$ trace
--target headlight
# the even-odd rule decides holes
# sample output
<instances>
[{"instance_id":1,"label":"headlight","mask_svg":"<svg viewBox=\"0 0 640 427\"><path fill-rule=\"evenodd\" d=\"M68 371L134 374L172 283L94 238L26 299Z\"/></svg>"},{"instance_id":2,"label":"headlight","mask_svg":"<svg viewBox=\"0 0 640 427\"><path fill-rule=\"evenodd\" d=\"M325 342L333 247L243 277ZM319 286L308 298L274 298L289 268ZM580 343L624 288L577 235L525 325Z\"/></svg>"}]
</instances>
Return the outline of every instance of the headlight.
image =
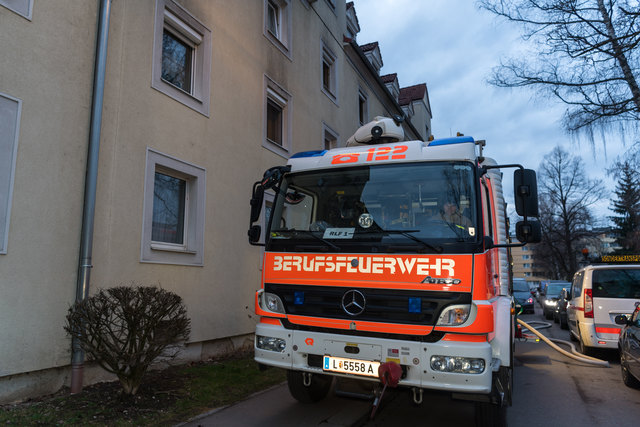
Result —
<instances>
[{"instance_id":1,"label":"headlight","mask_svg":"<svg viewBox=\"0 0 640 427\"><path fill-rule=\"evenodd\" d=\"M557 301L551 300L545 300L545 305L552 306L553 306L557 305Z\"/></svg>"},{"instance_id":2,"label":"headlight","mask_svg":"<svg viewBox=\"0 0 640 427\"><path fill-rule=\"evenodd\" d=\"M443 372L449 372L473 374L479 374L483 372L485 368L485 363L484 359L437 355L431 357L430 362L431 367L434 371Z\"/></svg>"},{"instance_id":3,"label":"headlight","mask_svg":"<svg viewBox=\"0 0 640 427\"><path fill-rule=\"evenodd\" d=\"M265 292L261 292L258 297L259 306L264 310L270 311L272 312L285 314L284 306L280 298L276 295L271 293Z\"/></svg>"},{"instance_id":4,"label":"headlight","mask_svg":"<svg viewBox=\"0 0 640 427\"><path fill-rule=\"evenodd\" d=\"M453 305L445 308L438 319L437 326L457 326L465 323L469 316L470 309L470 305Z\"/></svg>"},{"instance_id":5,"label":"headlight","mask_svg":"<svg viewBox=\"0 0 640 427\"><path fill-rule=\"evenodd\" d=\"M280 352L284 352L286 345L286 341L283 339L272 337L261 336L257 335L256 338L256 347L260 349L271 351Z\"/></svg>"}]
</instances>

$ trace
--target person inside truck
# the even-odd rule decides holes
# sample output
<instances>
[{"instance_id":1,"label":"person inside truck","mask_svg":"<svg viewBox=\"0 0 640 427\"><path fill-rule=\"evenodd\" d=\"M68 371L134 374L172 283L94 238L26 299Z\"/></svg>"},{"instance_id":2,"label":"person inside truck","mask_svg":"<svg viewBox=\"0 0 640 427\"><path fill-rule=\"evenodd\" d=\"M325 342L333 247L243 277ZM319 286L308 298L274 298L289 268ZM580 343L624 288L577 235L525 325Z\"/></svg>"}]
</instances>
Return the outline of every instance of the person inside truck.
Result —
<instances>
[{"instance_id":1,"label":"person inside truck","mask_svg":"<svg viewBox=\"0 0 640 427\"><path fill-rule=\"evenodd\" d=\"M467 217L461 213L457 201L450 198L443 198L439 204L440 208L438 213L430 220L435 221L443 221L449 225L463 231L467 231L473 225L468 217Z\"/></svg>"}]
</instances>

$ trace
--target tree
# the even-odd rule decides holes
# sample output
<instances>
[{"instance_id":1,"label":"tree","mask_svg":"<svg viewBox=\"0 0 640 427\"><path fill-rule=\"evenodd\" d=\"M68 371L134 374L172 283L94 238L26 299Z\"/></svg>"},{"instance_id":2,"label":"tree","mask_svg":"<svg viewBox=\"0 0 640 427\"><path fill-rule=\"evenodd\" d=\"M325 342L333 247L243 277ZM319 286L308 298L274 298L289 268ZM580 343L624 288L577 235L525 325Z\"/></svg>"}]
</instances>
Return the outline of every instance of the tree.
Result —
<instances>
[{"instance_id":1,"label":"tree","mask_svg":"<svg viewBox=\"0 0 640 427\"><path fill-rule=\"evenodd\" d=\"M564 116L564 127L571 132L586 131L590 132L595 128L603 128L613 123L635 123L640 117L640 88L638 82L639 61L637 48L640 41L640 9L636 0L480 0L480 7L508 20L524 26L524 40L532 43L536 53L527 57L503 61L494 71L490 83L499 87L537 87L569 106Z\"/></svg>"},{"instance_id":2,"label":"tree","mask_svg":"<svg viewBox=\"0 0 640 427\"><path fill-rule=\"evenodd\" d=\"M580 244L592 237L592 216L590 208L606 194L601 182L589 179L585 176L583 163L581 157L571 155L558 146L544 157L538 171L540 206L540 220L542 232L542 242L534 247L535 260L550 278L570 280L577 268L581 249Z\"/></svg>"},{"instance_id":3,"label":"tree","mask_svg":"<svg viewBox=\"0 0 640 427\"><path fill-rule=\"evenodd\" d=\"M120 287L101 289L97 294L75 304L69 309L65 331L77 339L83 349L105 370L116 375L122 384L125 395L135 395L149 366L161 355L171 358L176 356L180 349L171 345L188 340L190 332L190 321L187 316L181 297L171 292L155 287Z\"/></svg>"},{"instance_id":4,"label":"tree","mask_svg":"<svg viewBox=\"0 0 640 427\"><path fill-rule=\"evenodd\" d=\"M618 175L618 181L614 193L616 197L612 202L611 210L616 214L610 217L615 226L614 231L616 235L616 241L622 248L622 253L638 253L640 250L640 176L628 161L617 163Z\"/></svg>"}]
</instances>

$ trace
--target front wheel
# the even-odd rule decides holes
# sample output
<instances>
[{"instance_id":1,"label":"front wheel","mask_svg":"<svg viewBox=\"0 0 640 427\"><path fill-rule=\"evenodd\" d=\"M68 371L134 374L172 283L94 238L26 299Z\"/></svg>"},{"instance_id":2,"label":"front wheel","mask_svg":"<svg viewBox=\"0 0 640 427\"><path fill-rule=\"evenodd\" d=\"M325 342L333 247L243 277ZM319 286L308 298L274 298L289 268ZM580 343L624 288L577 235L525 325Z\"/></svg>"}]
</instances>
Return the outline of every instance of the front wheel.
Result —
<instances>
[{"instance_id":1,"label":"front wheel","mask_svg":"<svg viewBox=\"0 0 640 427\"><path fill-rule=\"evenodd\" d=\"M290 394L297 400L302 403L315 403L325 398L330 390L333 377L319 374L310 374L297 371L287 370L287 381ZM307 384L306 385L304 375L309 375Z\"/></svg>"},{"instance_id":2,"label":"front wheel","mask_svg":"<svg viewBox=\"0 0 640 427\"><path fill-rule=\"evenodd\" d=\"M637 389L640 388L640 381L636 378L629 372L628 365L626 359L622 350L618 350L620 351L620 362L622 378L625 385L628 387Z\"/></svg>"}]
</instances>

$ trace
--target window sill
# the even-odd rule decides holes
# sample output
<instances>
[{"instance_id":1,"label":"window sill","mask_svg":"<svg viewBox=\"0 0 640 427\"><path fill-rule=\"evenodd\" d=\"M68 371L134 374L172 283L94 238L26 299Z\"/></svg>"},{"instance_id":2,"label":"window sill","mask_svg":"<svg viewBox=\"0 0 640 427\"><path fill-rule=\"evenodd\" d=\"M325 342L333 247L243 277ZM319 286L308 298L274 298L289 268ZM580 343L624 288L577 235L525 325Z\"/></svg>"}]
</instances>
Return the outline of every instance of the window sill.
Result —
<instances>
[{"instance_id":1,"label":"window sill","mask_svg":"<svg viewBox=\"0 0 640 427\"><path fill-rule=\"evenodd\" d=\"M192 255L196 255L197 251L190 250L182 246L165 244L159 243L151 243L150 248L154 251L161 251L178 253L182 253Z\"/></svg>"}]
</instances>

